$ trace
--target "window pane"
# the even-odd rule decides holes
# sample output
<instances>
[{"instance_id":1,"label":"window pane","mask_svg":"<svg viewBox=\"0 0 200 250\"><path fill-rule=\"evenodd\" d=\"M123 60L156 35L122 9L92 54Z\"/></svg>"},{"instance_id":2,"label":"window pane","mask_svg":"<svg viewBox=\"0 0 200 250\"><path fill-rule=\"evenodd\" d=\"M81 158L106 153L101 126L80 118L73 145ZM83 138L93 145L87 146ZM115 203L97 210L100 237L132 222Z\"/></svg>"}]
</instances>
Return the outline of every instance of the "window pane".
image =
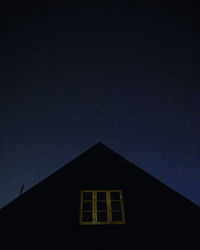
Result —
<instances>
[{"instance_id":1,"label":"window pane","mask_svg":"<svg viewBox=\"0 0 200 250\"><path fill-rule=\"evenodd\" d=\"M122 217L121 212L114 212L113 210L112 215L112 221L121 221L122 219Z\"/></svg>"},{"instance_id":2,"label":"window pane","mask_svg":"<svg viewBox=\"0 0 200 250\"><path fill-rule=\"evenodd\" d=\"M107 212L97 212L97 221L107 221Z\"/></svg>"},{"instance_id":3,"label":"window pane","mask_svg":"<svg viewBox=\"0 0 200 250\"><path fill-rule=\"evenodd\" d=\"M92 221L92 212L83 212L82 221L87 222L88 220L88 222Z\"/></svg>"},{"instance_id":4,"label":"window pane","mask_svg":"<svg viewBox=\"0 0 200 250\"><path fill-rule=\"evenodd\" d=\"M111 201L112 210L121 210L121 206L120 201Z\"/></svg>"},{"instance_id":5,"label":"window pane","mask_svg":"<svg viewBox=\"0 0 200 250\"><path fill-rule=\"evenodd\" d=\"M120 193L118 192L111 192L111 199L114 200L120 200Z\"/></svg>"},{"instance_id":6,"label":"window pane","mask_svg":"<svg viewBox=\"0 0 200 250\"><path fill-rule=\"evenodd\" d=\"M107 208L106 201L98 201L97 204L97 210L107 210Z\"/></svg>"},{"instance_id":7,"label":"window pane","mask_svg":"<svg viewBox=\"0 0 200 250\"><path fill-rule=\"evenodd\" d=\"M90 202L83 202L83 210L92 210L92 202L88 201Z\"/></svg>"},{"instance_id":8,"label":"window pane","mask_svg":"<svg viewBox=\"0 0 200 250\"><path fill-rule=\"evenodd\" d=\"M106 192L97 192L97 200L106 200Z\"/></svg>"},{"instance_id":9,"label":"window pane","mask_svg":"<svg viewBox=\"0 0 200 250\"><path fill-rule=\"evenodd\" d=\"M92 192L83 192L83 200L92 200Z\"/></svg>"}]
</instances>

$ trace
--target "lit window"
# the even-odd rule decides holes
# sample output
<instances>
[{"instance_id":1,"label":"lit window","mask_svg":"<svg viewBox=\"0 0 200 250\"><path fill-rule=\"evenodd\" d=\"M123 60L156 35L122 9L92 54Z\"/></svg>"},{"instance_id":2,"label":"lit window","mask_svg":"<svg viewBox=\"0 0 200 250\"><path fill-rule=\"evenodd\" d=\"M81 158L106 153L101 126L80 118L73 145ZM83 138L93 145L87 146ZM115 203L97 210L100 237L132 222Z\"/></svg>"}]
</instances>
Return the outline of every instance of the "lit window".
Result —
<instances>
[{"instance_id":1,"label":"lit window","mask_svg":"<svg viewBox=\"0 0 200 250\"><path fill-rule=\"evenodd\" d=\"M120 190L83 190L82 192L81 190L80 207L80 223L81 225L104 224L125 224L125 219L123 202L122 191Z\"/></svg>"}]
</instances>

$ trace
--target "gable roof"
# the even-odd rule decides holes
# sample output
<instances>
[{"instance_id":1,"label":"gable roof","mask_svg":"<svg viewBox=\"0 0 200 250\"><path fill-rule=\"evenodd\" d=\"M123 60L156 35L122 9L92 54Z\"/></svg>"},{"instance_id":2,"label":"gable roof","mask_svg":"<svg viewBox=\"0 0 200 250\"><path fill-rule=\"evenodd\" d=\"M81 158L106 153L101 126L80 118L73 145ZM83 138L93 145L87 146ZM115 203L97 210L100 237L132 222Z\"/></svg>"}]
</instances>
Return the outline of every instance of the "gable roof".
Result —
<instances>
[{"instance_id":1,"label":"gable roof","mask_svg":"<svg viewBox=\"0 0 200 250\"><path fill-rule=\"evenodd\" d=\"M22 249L27 249L27 245L31 243L41 247L41 241L45 248L52 247L53 243L58 249L58 243L61 247L63 244L67 247L71 244L77 249L81 241L81 249L92 249L101 243L100 249L113 249L113 242L121 248L131 249L138 243L149 247L152 240L151 244L155 249L155 241L160 238L165 244L174 245L174 239L180 247L180 241L187 239L190 243L192 239L187 237L191 231L193 236L197 233L196 229L199 223L199 207L194 204L158 180L125 159L102 143L98 143L51 175L46 178L29 190L0 210L0 221L5 234L10 239L16 239L12 241L5 241L7 245L10 242L16 249L16 241ZM94 190L101 189L118 189L122 190L123 194L125 209L126 224L119 226L109 224L107 228L91 227L86 227L82 228L79 224L80 204L80 190L90 189Z\"/></svg>"},{"instance_id":2,"label":"gable roof","mask_svg":"<svg viewBox=\"0 0 200 250\"><path fill-rule=\"evenodd\" d=\"M91 185L98 187L102 186L104 181L106 183L105 187L108 187L110 181L116 185L120 182L120 186L125 186L127 181L135 183L140 186L139 187L141 190L142 186L146 188L154 182L155 188L159 188L167 190L170 193L184 200L192 205L197 206L193 203L160 181L143 170L127 160L119 154L115 152L111 149L99 141L98 143L91 147L83 153L50 175L15 199L5 206L3 209L14 204L19 202L24 198L34 193L43 188L49 187L55 185L57 185L59 181L72 181L71 177L74 177L73 183L77 182L81 183L82 178L85 174L85 179L84 183L80 184L78 188L90 188L87 183L92 183ZM97 175L94 173L98 173L98 178L94 177Z\"/></svg>"}]
</instances>

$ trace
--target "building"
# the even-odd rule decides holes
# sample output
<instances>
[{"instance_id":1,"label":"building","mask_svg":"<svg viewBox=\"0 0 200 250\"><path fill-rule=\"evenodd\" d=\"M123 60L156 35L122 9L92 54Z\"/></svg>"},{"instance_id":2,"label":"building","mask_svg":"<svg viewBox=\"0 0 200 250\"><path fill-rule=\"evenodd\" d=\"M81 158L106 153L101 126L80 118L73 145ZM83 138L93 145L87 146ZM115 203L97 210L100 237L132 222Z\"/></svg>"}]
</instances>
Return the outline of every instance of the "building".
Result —
<instances>
[{"instance_id":1,"label":"building","mask_svg":"<svg viewBox=\"0 0 200 250\"><path fill-rule=\"evenodd\" d=\"M101 143L97 144L26 192L10 203L0 211L0 219L4 237L6 244L23 249L27 249L30 245L35 248L48 248L53 246L57 248L65 247L87 249L133 249L137 245L141 249L152 246L157 249L166 246L170 247L175 244L182 245L191 244L196 238L196 231L195 226L199 221L199 207L122 157Z\"/></svg>"}]
</instances>

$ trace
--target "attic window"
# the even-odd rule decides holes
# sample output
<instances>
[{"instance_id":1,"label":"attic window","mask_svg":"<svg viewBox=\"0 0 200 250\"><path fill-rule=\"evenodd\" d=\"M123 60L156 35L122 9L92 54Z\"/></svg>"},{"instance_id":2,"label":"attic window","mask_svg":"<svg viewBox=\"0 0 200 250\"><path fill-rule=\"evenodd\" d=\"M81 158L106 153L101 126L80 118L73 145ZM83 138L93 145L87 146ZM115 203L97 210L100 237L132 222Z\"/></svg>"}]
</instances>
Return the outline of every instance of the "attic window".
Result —
<instances>
[{"instance_id":1,"label":"attic window","mask_svg":"<svg viewBox=\"0 0 200 250\"><path fill-rule=\"evenodd\" d=\"M125 219L123 202L122 191L120 190L82 190L81 192L80 205L80 225L107 224L125 224Z\"/></svg>"}]
</instances>

